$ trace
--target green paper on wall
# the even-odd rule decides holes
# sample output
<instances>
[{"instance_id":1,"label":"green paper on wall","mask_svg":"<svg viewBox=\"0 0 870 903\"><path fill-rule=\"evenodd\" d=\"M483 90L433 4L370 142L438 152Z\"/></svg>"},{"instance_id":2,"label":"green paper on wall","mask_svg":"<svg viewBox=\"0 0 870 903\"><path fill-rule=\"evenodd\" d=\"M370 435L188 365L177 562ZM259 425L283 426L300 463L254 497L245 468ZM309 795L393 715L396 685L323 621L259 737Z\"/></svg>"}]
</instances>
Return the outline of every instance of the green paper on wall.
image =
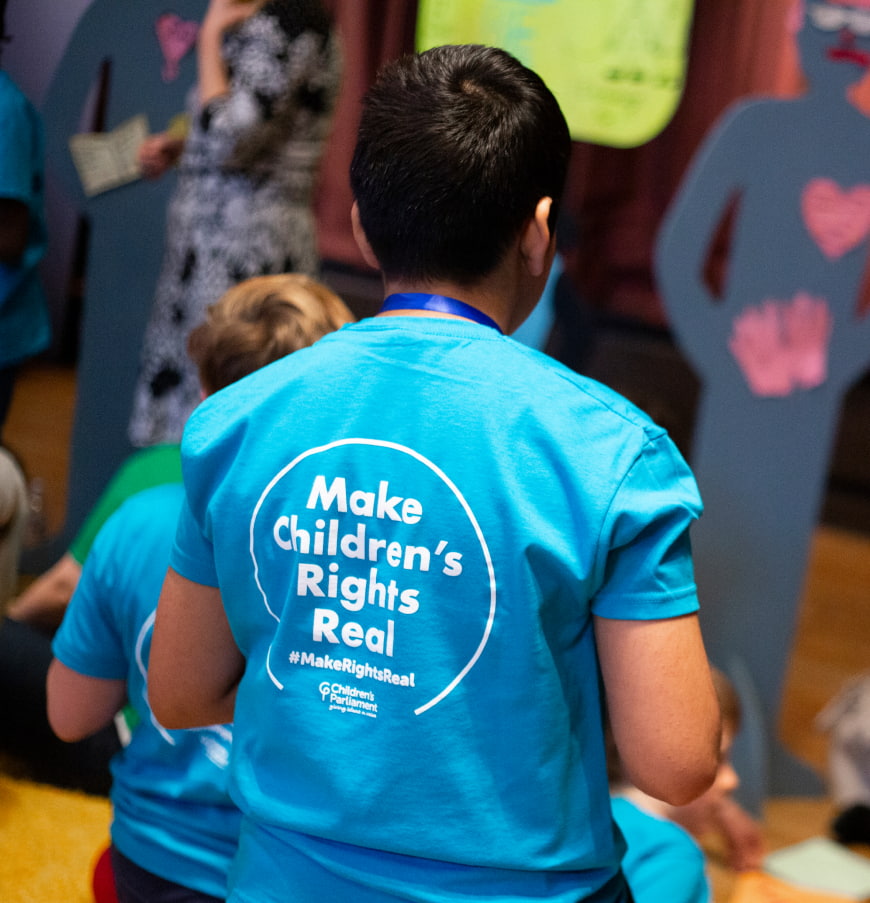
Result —
<instances>
[{"instance_id":1,"label":"green paper on wall","mask_svg":"<svg viewBox=\"0 0 870 903\"><path fill-rule=\"evenodd\" d=\"M538 73L553 91L562 107L574 139L619 147L634 147L655 137L668 123L680 99L684 82L693 0L484 0L420 0L417 27L418 50L449 43L479 43L502 47Z\"/></svg>"}]
</instances>

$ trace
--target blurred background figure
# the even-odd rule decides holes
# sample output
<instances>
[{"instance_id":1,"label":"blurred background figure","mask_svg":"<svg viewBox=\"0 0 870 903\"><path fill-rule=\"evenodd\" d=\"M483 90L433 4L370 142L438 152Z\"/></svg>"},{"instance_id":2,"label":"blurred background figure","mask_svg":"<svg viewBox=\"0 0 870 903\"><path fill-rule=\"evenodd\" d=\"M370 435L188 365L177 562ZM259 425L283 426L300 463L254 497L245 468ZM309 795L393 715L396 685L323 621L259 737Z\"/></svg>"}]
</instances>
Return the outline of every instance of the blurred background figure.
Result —
<instances>
[{"instance_id":1,"label":"blurred background figure","mask_svg":"<svg viewBox=\"0 0 870 903\"><path fill-rule=\"evenodd\" d=\"M155 487L181 483L180 446L168 444L135 451L113 476L68 550L51 568L23 590L0 619L0 754L34 780L105 795L109 788L109 762L119 749L119 738L112 722L73 743L61 743L51 730L46 717L46 674L52 658L51 640L62 621L92 547L104 524L130 498ZM355 319L341 299L322 284L302 274L279 274L249 279L229 289L219 302L206 309L203 322L191 333L188 345L203 394L210 394L266 364L317 341L320 337Z\"/></svg>"},{"instance_id":2,"label":"blurred background figure","mask_svg":"<svg viewBox=\"0 0 870 903\"><path fill-rule=\"evenodd\" d=\"M197 731L167 731L154 719L147 697L147 669L157 600L165 574L183 493L179 482L144 489L125 501L99 531L53 645L54 655L46 677L48 716L52 727L63 740L79 742L109 728L123 705L130 734L126 746L113 757L111 870L120 903L148 901L214 903L225 898L227 872L237 844L240 814L228 796L226 777L232 733L231 725L213 725ZM286 274L252 279L232 289L206 311L206 319L190 334L189 351L199 373L204 395L215 392L279 358L305 347L354 318L337 295L304 275Z\"/></svg>"},{"instance_id":3,"label":"blurred background figure","mask_svg":"<svg viewBox=\"0 0 870 903\"><path fill-rule=\"evenodd\" d=\"M36 268L45 253L47 240L43 206L44 178L44 139L42 122L36 110L8 75L0 69L0 217L0 437L10 404L18 365L24 360L43 350L49 343L50 327L47 306ZM0 54L7 37L5 26L7 0L0 0Z\"/></svg>"},{"instance_id":4,"label":"blurred background figure","mask_svg":"<svg viewBox=\"0 0 870 903\"><path fill-rule=\"evenodd\" d=\"M198 85L189 102L189 129L185 138L169 132L151 136L141 147L140 160L145 175L154 179L178 162L178 183L168 212L165 257L145 338L129 433L131 442L139 447L179 439L188 414L199 401L199 382L186 352L187 334L202 320L206 305L235 283L257 275L286 272L317 274L319 268L312 201L317 168L329 130L340 81L341 55L329 16L319 0L211 0L198 34Z\"/></svg>"},{"instance_id":5,"label":"blurred background figure","mask_svg":"<svg viewBox=\"0 0 870 903\"><path fill-rule=\"evenodd\" d=\"M16 459L8 450L0 446L0 617L17 590L19 571L19 557L29 510L27 489L24 476Z\"/></svg>"}]
</instances>

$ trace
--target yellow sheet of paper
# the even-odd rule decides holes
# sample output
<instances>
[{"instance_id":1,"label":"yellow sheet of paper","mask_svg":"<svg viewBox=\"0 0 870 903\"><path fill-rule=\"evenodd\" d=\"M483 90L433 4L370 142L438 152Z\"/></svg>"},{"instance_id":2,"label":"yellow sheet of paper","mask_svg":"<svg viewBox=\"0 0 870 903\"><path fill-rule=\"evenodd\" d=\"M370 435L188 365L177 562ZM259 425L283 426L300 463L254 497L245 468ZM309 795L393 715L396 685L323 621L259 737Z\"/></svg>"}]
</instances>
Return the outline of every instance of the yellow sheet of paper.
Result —
<instances>
[{"instance_id":1,"label":"yellow sheet of paper","mask_svg":"<svg viewBox=\"0 0 870 903\"><path fill-rule=\"evenodd\" d=\"M190 116L186 113L179 113L171 118L165 130L166 134L174 138L181 140L186 140L190 127Z\"/></svg>"},{"instance_id":2,"label":"yellow sheet of paper","mask_svg":"<svg viewBox=\"0 0 870 903\"><path fill-rule=\"evenodd\" d=\"M505 48L542 77L559 100L574 139L619 147L637 146L653 138L669 122L682 94L693 0L483 0L419 0L417 46L419 50L446 43L481 43Z\"/></svg>"}]
</instances>

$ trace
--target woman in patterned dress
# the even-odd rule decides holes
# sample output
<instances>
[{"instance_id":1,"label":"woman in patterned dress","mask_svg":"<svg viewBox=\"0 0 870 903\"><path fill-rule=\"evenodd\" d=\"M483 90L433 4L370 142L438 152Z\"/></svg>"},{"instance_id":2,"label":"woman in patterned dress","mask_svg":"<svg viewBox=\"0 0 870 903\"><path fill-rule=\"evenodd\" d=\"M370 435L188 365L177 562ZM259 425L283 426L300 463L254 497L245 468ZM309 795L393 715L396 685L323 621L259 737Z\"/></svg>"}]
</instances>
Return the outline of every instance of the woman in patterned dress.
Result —
<instances>
[{"instance_id":1,"label":"woman in patterned dress","mask_svg":"<svg viewBox=\"0 0 870 903\"><path fill-rule=\"evenodd\" d=\"M144 175L155 179L178 161L178 185L169 206L164 260L145 337L129 432L133 445L142 446L179 440L186 419L201 397L196 371L186 353L187 334L202 320L206 308L232 285L252 276L289 271L317 276L318 264L312 197L318 164L329 129L340 80L340 54L329 16L318 0L210 0L198 37L198 83L189 103L190 127L185 141L166 133L150 136L139 153Z\"/></svg>"}]
</instances>

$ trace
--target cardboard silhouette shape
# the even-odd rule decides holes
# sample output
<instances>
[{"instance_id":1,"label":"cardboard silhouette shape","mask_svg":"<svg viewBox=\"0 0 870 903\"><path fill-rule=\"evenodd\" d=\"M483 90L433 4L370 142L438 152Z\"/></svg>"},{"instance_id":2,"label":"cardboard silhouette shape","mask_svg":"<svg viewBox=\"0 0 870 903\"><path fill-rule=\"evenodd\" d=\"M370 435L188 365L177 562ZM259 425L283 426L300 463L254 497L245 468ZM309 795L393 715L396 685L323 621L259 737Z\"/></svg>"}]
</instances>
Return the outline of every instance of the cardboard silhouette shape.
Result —
<instances>
[{"instance_id":1,"label":"cardboard silhouette shape","mask_svg":"<svg viewBox=\"0 0 870 903\"><path fill-rule=\"evenodd\" d=\"M812 537L825 489L829 461L844 395L870 364L870 320L858 311L870 243L870 118L852 103L854 88L870 71L870 1L854 0L846 4L827 1L796 5L792 24L808 86L806 94L791 100L763 99L743 102L728 111L698 154L662 225L656 253L657 278L673 332L702 383L691 457L706 509L693 534L702 626L711 658L726 667L735 660L744 663L758 690L769 761L758 764L769 776L769 786L756 786L757 795L818 791L821 783L783 748L776 737L776 723ZM727 213L731 221L730 245L721 289L711 287L704 274L710 246ZM746 801L757 810L761 799Z\"/></svg>"},{"instance_id":2,"label":"cardboard silhouette shape","mask_svg":"<svg viewBox=\"0 0 870 903\"><path fill-rule=\"evenodd\" d=\"M82 129L81 121L104 65L108 61L104 116L107 132L133 116L144 112L152 131L165 129L174 115L184 111L185 97L196 80L195 28L204 13L207 0L137 0L133 3L120 3L115 0L94 0L79 20L48 89L42 111L47 134L47 168L61 184L72 205L86 218L90 226L77 379L77 396L71 448L67 513L64 528L47 549L33 553L34 560L47 562L66 545L117 466L131 450L126 433L142 338L163 253L166 204L175 182L173 175L154 183L141 180L86 198L68 148L68 138Z\"/></svg>"}]
</instances>

